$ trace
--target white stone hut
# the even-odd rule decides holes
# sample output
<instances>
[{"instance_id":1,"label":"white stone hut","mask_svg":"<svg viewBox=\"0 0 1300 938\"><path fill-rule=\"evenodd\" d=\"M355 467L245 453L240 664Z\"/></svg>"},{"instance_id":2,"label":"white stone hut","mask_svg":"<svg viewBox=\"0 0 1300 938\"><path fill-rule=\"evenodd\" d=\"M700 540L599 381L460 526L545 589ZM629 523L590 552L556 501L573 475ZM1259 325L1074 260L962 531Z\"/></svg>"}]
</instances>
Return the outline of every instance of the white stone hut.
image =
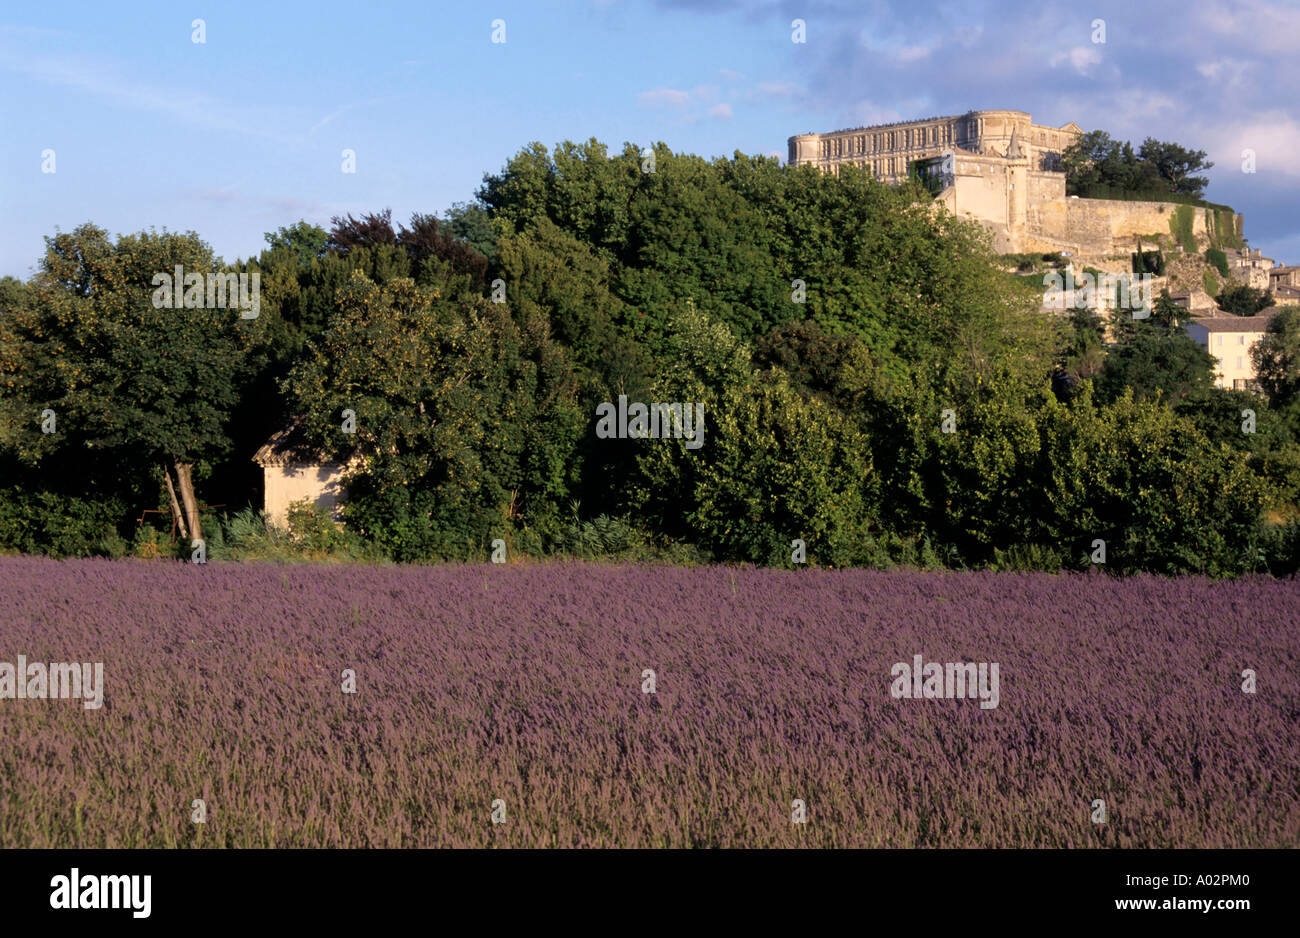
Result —
<instances>
[{"instance_id":1,"label":"white stone hut","mask_svg":"<svg viewBox=\"0 0 1300 938\"><path fill-rule=\"evenodd\" d=\"M337 522L340 507L346 499L346 492L342 482L345 466L328 458L319 450L309 444L303 431L301 418L295 417L288 426L272 435L252 458L264 472L264 509L270 522L280 526L287 526L287 514L291 503L306 500L326 509Z\"/></svg>"}]
</instances>

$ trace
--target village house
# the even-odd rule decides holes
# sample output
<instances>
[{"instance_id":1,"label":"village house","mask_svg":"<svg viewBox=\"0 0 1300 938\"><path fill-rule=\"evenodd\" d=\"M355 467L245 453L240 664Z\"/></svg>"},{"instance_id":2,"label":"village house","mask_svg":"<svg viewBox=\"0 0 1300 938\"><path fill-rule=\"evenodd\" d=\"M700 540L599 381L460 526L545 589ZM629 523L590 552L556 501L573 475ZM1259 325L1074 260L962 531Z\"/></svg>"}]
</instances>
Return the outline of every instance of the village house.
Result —
<instances>
[{"instance_id":1,"label":"village house","mask_svg":"<svg viewBox=\"0 0 1300 938\"><path fill-rule=\"evenodd\" d=\"M1282 287L1300 289L1300 266L1277 266L1268 271L1270 288L1275 290Z\"/></svg>"},{"instance_id":2,"label":"village house","mask_svg":"<svg viewBox=\"0 0 1300 938\"><path fill-rule=\"evenodd\" d=\"M1184 326L1186 332L1215 357L1215 377L1217 386L1226 389L1245 389L1258 390L1258 386L1251 351L1266 332L1269 324L1278 311L1276 305L1247 318L1220 313L1216 316L1195 319Z\"/></svg>"},{"instance_id":3,"label":"village house","mask_svg":"<svg viewBox=\"0 0 1300 938\"><path fill-rule=\"evenodd\" d=\"M1224 252L1229 269L1238 281L1252 288L1265 290L1269 289L1271 277L1269 272L1274 266L1275 260L1263 256L1260 249L1245 248L1241 250L1228 249Z\"/></svg>"},{"instance_id":4,"label":"village house","mask_svg":"<svg viewBox=\"0 0 1300 938\"><path fill-rule=\"evenodd\" d=\"M1282 285L1284 286L1277 286L1272 289L1275 304L1279 306L1300 305L1300 288Z\"/></svg>"}]
</instances>

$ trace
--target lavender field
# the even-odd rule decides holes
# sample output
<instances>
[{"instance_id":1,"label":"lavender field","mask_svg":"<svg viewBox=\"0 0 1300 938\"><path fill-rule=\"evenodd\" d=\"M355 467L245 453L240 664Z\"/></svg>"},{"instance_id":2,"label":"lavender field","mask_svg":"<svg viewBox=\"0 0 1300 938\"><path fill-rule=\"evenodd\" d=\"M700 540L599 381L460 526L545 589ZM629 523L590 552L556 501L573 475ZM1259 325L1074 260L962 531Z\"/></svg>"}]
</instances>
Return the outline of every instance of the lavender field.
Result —
<instances>
[{"instance_id":1,"label":"lavender field","mask_svg":"<svg viewBox=\"0 0 1300 938\"><path fill-rule=\"evenodd\" d=\"M1203 847L1300 846L1300 585L1264 579L1218 582L1072 575L606 567L597 565L400 567L237 565L0 557L0 661L103 662L103 706L89 710L78 700L0 699L0 847L310 846ZM998 662L1001 698L993 709L973 699L901 699L891 694L891 667L920 653L929 662ZM791 823L794 800L806 803L807 823ZM1244 694L1241 673L1257 672L1257 691ZM342 692L343 670L355 671L356 694ZM1091 822L1096 799L1105 800L1107 823ZM194 800L205 802L206 822L192 822ZM646 669L654 669L654 693L642 692Z\"/></svg>"}]
</instances>

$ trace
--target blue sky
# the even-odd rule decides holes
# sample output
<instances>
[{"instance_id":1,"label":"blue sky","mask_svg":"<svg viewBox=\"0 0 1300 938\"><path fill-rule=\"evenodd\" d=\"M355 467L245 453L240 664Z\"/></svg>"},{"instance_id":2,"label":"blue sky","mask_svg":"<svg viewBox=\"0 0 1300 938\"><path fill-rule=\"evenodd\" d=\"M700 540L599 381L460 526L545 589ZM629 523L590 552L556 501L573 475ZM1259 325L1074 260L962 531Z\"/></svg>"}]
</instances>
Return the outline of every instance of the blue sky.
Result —
<instances>
[{"instance_id":1,"label":"blue sky","mask_svg":"<svg viewBox=\"0 0 1300 938\"><path fill-rule=\"evenodd\" d=\"M1300 263L1300 8L1295 0L1148 2L981 2L602 0L537 3L216 3L56 3L10 5L0 16L0 170L0 273L28 277L43 250L42 237L90 220L118 234L151 227L198 231L227 260L259 252L264 233L302 218L325 226L333 215L391 208L399 221L470 198L483 178L530 141L665 142L674 149L712 156L741 152L784 154L790 134L986 108L1027 109L1040 124L1077 123L1137 142L1148 135L1207 150L1215 163L1207 196L1244 212L1250 244L1287 263ZM1242 149L1256 150L1256 173L1241 172ZM343 149L356 150L356 173L341 172ZM806 21L807 42L790 41L794 18ZM506 21L506 43L491 42L493 19ZM1106 43L1092 42L1094 19L1106 20ZM206 43L193 43L191 21L205 21ZM45 149L55 150L55 173L41 172Z\"/></svg>"}]
</instances>

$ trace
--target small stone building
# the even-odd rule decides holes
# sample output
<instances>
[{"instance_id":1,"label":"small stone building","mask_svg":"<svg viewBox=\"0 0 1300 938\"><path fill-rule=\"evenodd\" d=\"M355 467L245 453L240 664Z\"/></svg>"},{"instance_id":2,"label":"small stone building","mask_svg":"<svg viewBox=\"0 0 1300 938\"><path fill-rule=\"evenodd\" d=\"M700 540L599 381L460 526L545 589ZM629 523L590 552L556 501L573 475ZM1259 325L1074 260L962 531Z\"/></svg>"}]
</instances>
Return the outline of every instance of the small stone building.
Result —
<instances>
[{"instance_id":1,"label":"small stone building","mask_svg":"<svg viewBox=\"0 0 1300 938\"><path fill-rule=\"evenodd\" d=\"M1211 319L1218 311L1216 300L1202 289L1193 289L1191 290L1175 291L1170 295L1173 302L1182 309L1196 316L1207 316Z\"/></svg>"},{"instance_id":2,"label":"small stone building","mask_svg":"<svg viewBox=\"0 0 1300 938\"><path fill-rule=\"evenodd\" d=\"M286 527L288 509L293 502L306 500L326 509L337 520L340 507L347 497L342 482L345 466L328 458L306 440L300 418L294 418L290 425L274 434L254 455L253 459L264 471L264 509L270 523Z\"/></svg>"}]
</instances>

